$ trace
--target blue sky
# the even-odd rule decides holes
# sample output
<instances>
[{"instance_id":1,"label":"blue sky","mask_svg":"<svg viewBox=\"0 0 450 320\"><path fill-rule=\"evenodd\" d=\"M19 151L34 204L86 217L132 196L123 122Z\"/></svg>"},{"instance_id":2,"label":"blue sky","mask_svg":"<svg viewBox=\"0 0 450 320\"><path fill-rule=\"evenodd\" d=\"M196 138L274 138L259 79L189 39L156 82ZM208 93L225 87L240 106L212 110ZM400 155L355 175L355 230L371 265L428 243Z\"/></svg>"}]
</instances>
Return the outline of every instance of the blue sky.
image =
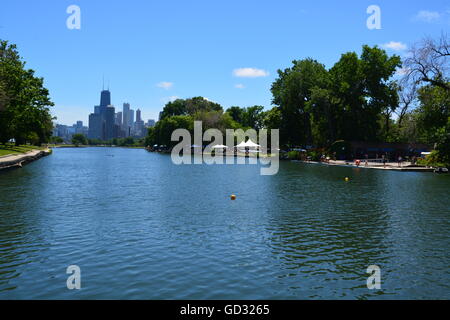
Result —
<instances>
[{"instance_id":1,"label":"blue sky","mask_svg":"<svg viewBox=\"0 0 450 320\"><path fill-rule=\"evenodd\" d=\"M16 44L28 67L36 70L38 76L42 76L55 104L51 112L58 117L57 123L70 124L82 119L87 125L88 115L98 103L104 75L112 93L112 103L121 111L123 102L129 102L134 109L141 108L144 119L155 118L166 102L176 97L185 98L201 95L226 107L234 105L249 106L256 104L271 108L270 86L276 76L276 69L289 67L292 60L312 57L330 67L347 51L360 51L362 44L385 46L390 54L404 55L408 46L427 35L436 37L450 30L450 4L449 0L409 1L352 0L340 1L229 0L225 1L209 0L166 0L162 1L144 0L113 1L95 0L2 0L0 15L0 38ZM366 12L369 5L378 5L381 10L381 30L369 30L365 23L369 16ZM81 30L69 30L65 22L69 16L66 11L71 4L81 8Z\"/></svg>"}]
</instances>

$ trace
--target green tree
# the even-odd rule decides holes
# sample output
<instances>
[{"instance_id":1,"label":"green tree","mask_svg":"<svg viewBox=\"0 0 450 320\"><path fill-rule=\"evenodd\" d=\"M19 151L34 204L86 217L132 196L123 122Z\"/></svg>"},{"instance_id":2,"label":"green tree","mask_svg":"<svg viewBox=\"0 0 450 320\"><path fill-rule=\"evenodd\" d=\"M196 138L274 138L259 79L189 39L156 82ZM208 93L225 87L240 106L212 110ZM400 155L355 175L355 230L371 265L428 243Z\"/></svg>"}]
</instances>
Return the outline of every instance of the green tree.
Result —
<instances>
[{"instance_id":1,"label":"green tree","mask_svg":"<svg viewBox=\"0 0 450 320\"><path fill-rule=\"evenodd\" d=\"M83 145L87 145L88 143L88 141L86 137L82 134L74 134L72 137L72 144L77 145L75 146Z\"/></svg>"},{"instance_id":2,"label":"green tree","mask_svg":"<svg viewBox=\"0 0 450 320\"><path fill-rule=\"evenodd\" d=\"M4 143L11 139L15 139L17 145L27 142L41 143L49 141L53 129L52 118L49 111L49 107L53 105L49 97L49 92L44 86L42 78L35 77L33 69L25 69L25 65L18 53L16 46L5 41L0 41L0 143Z\"/></svg>"},{"instance_id":3,"label":"green tree","mask_svg":"<svg viewBox=\"0 0 450 320\"><path fill-rule=\"evenodd\" d=\"M293 145L315 144L321 146L329 145L334 141L340 139L370 141L380 139L380 118L385 119L385 134L389 131L391 116L398 104L397 85L391 79L401 62L398 56L388 56L385 51L377 47L363 46L360 57L354 51L343 54L338 62L329 70L313 59L295 60L292 67L278 72L278 77L272 85L273 103L279 107L283 121L280 126L282 143Z\"/></svg>"},{"instance_id":4,"label":"green tree","mask_svg":"<svg viewBox=\"0 0 450 320\"><path fill-rule=\"evenodd\" d=\"M267 111L263 114L263 127L267 129L279 129L281 125L282 121L281 112L279 108L277 107L273 107L273 108Z\"/></svg>"},{"instance_id":5,"label":"green tree","mask_svg":"<svg viewBox=\"0 0 450 320\"><path fill-rule=\"evenodd\" d=\"M249 127L253 129L258 130L262 127L263 123L263 112L264 108L265 107L256 105L246 108L243 114L243 119L242 123L244 127Z\"/></svg>"},{"instance_id":6,"label":"green tree","mask_svg":"<svg viewBox=\"0 0 450 320\"><path fill-rule=\"evenodd\" d=\"M279 106L283 121L281 125L280 132L282 140L286 143L292 145L308 144L312 143L311 120L311 109L307 102L311 102L312 89L316 87L326 87L327 70L324 65L310 58L302 60L293 60L293 67L282 70L278 70L278 77L272 85L271 90L273 97L272 103Z\"/></svg>"},{"instance_id":7,"label":"green tree","mask_svg":"<svg viewBox=\"0 0 450 320\"><path fill-rule=\"evenodd\" d=\"M198 112L207 111L223 111L222 107L218 104L214 102L208 100L202 97L194 97L187 99L178 99L172 102L167 103L164 108L161 115L161 120L173 116L192 115Z\"/></svg>"},{"instance_id":8,"label":"green tree","mask_svg":"<svg viewBox=\"0 0 450 320\"><path fill-rule=\"evenodd\" d=\"M61 137L55 136L53 136L50 138L50 142L55 143L63 143L64 141Z\"/></svg>"},{"instance_id":9,"label":"green tree","mask_svg":"<svg viewBox=\"0 0 450 320\"><path fill-rule=\"evenodd\" d=\"M363 46L362 54L360 59L354 52L344 54L330 71L334 96L338 102L337 107L339 111L338 124L338 138L348 140L375 141L379 139L380 125L378 119L383 116L386 120L385 130L389 130L389 119L398 104L398 97L395 83L389 80L395 73L401 62L399 56L388 57L385 51L376 47Z\"/></svg>"},{"instance_id":10,"label":"green tree","mask_svg":"<svg viewBox=\"0 0 450 320\"><path fill-rule=\"evenodd\" d=\"M124 146L130 146L135 145L135 139L132 137L127 137L125 138L120 140L119 145Z\"/></svg>"},{"instance_id":11,"label":"green tree","mask_svg":"<svg viewBox=\"0 0 450 320\"><path fill-rule=\"evenodd\" d=\"M174 146L178 142L172 142L171 139L172 132L177 129L181 128L189 130L191 133L193 130L193 119L191 116L181 115L177 116L173 116L165 118L157 122L155 126L152 130L149 130L147 144L152 145L154 144L163 145L170 147Z\"/></svg>"},{"instance_id":12,"label":"green tree","mask_svg":"<svg viewBox=\"0 0 450 320\"><path fill-rule=\"evenodd\" d=\"M232 117L232 119L238 123L242 123L243 121L243 115L245 110L242 108L238 106L233 106L229 108L225 111Z\"/></svg>"},{"instance_id":13,"label":"green tree","mask_svg":"<svg viewBox=\"0 0 450 320\"><path fill-rule=\"evenodd\" d=\"M320 146L329 145L335 141L337 137L337 121L340 115L336 107L337 101L334 97L332 91L329 89L316 87L311 90L311 99L309 103L309 109L312 115L311 122L311 129L314 143Z\"/></svg>"},{"instance_id":14,"label":"green tree","mask_svg":"<svg viewBox=\"0 0 450 320\"><path fill-rule=\"evenodd\" d=\"M447 125L447 120L450 115L450 92L441 87L428 85L419 89L418 94L419 106L416 111L418 114L418 123L419 129L423 136L426 143L435 143L438 139L441 129Z\"/></svg>"},{"instance_id":15,"label":"green tree","mask_svg":"<svg viewBox=\"0 0 450 320\"><path fill-rule=\"evenodd\" d=\"M438 157L444 164L449 165L450 165L450 117L448 117L447 120L447 124L443 127L439 129L438 128L436 143L436 149L438 153Z\"/></svg>"}]
</instances>

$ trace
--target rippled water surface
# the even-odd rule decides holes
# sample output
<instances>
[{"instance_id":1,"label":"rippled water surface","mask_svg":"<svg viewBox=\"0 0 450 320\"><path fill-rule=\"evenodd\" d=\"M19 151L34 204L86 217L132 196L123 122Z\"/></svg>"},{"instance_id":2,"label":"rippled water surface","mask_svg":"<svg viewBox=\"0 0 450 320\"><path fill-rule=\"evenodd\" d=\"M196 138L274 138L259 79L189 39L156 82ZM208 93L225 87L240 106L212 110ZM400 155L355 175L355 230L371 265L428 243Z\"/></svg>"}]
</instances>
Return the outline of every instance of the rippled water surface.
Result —
<instances>
[{"instance_id":1,"label":"rippled water surface","mask_svg":"<svg viewBox=\"0 0 450 320\"><path fill-rule=\"evenodd\" d=\"M0 298L7 299L132 299L298 299L321 298L365 299L378 298L389 299L450 298L450 176L427 173L405 173L283 162L276 176L259 176L259 165L174 166L169 156L151 153L138 149L102 148L58 149L50 156L30 164L21 169L0 173ZM374 264L381 267L382 290L368 290L366 268ZM66 269L70 264L81 267L81 290L68 290ZM237 194L237 201L230 201L229 194ZM350 177L350 182L343 181L346 176Z\"/></svg>"}]
</instances>

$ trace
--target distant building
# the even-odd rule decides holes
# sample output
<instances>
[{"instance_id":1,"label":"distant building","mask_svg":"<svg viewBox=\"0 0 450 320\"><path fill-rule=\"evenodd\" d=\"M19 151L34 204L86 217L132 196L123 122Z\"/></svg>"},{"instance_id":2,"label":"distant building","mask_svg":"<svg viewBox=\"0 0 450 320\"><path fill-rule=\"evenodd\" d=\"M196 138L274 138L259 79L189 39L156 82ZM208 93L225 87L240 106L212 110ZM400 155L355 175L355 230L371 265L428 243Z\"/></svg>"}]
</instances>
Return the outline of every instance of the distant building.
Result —
<instances>
[{"instance_id":1,"label":"distant building","mask_svg":"<svg viewBox=\"0 0 450 320\"><path fill-rule=\"evenodd\" d=\"M141 111L142 110L138 109L136 111L136 122L140 122L142 120L141 117Z\"/></svg>"},{"instance_id":2,"label":"distant building","mask_svg":"<svg viewBox=\"0 0 450 320\"><path fill-rule=\"evenodd\" d=\"M104 120L105 132L103 139L104 140L109 140L115 138L114 132L115 122L115 108L110 105L106 107L105 112Z\"/></svg>"},{"instance_id":3,"label":"distant building","mask_svg":"<svg viewBox=\"0 0 450 320\"><path fill-rule=\"evenodd\" d=\"M115 108L111 104L111 94L109 90L101 90L100 105L94 107L94 113L89 115L89 126L88 137L92 139L109 140L115 137L115 126L116 122L115 115Z\"/></svg>"},{"instance_id":4,"label":"distant building","mask_svg":"<svg viewBox=\"0 0 450 320\"><path fill-rule=\"evenodd\" d=\"M101 139L102 133L102 118L100 114L101 113L93 113L89 115L89 129L88 138L91 139Z\"/></svg>"},{"instance_id":5,"label":"distant building","mask_svg":"<svg viewBox=\"0 0 450 320\"><path fill-rule=\"evenodd\" d=\"M142 113L140 109L136 109L136 114L134 110L130 108L130 103L123 103L122 111L115 113L115 109L113 105L111 105L111 94L109 90L101 90L100 105L94 107L94 112L89 115L89 129L74 129L77 130L87 130L87 135L89 139L110 140L114 138L133 137L143 137L147 135L147 127L142 118ZM73 127L79 128L83 128L82 122L77 124ZM155 125L154 120L150 120L147 124L151 126ZM134 120L136 115L136 121Z\"/></svg>"},{"instance_id":6,"label":"distant building","mask_svg":"<svg viewBox=\"0 0 450 320\"><path fill-rule=\"evenodd\" d=\"M134 121L134 110L132 109L130 109L129 114L129 126L132 127L133 127Z\"/></svg>"},{"instance_id":7,"label":"distant building","mask_svg":"<svg viewBox=\"0 0 450 320\"><path fill-rule=\"evenodd\" d=\"M120 112L117 112L116 115L115 120L115 124L119 126L120 128L122 125L122 114L124 113Z\"/></svg>"},{"instance_id":8,"label":"distant building","mask_svg":"<svg viewBox=\"0 0 450 320\"><path fill-rule=\"evenodd\" d=\"M100 106L107 106L111 105L111 94L109 90L102 90L101 95Z\"/></svg>"},{"instance_id":9,"label":"distant building","mask_svg":"<svg viewBox=\"0 0 450 320\"><path fill-rule=\"evenodd\" d=\"M142 137L146 136L147 132L146 130L144 121L142 119L141 115L141 111L142 110L138 109L136 111L136 122L134 123L133 132L133 136L138 137Z\"/></svg>"},{"instance_id":10,"label":"distant building","mask_svg":"<svg viewBox=\"0 0 450 320\"><path fill-rule=\"evenodd\" d=\"M63 139L66 142L70 142L74 134L82 134L86 136L88 135L88 128L84 126L82 121L77 121L76 123L71 126L63 125L59 124L55 124L52 132L53 136L59 137Z\"/></svg>"},{"instance_id":11,"label":"distant building","mask_svg":"<svg viewBox=\"0 0 450 320\"><path fill-rule=\"evenodd\" d=\"M123 105L123 109L122 114L123 112L122 119L123 117L122 124L122 129L124 132L125 137L128 137L130 134L130 104L128 103L124 103Z\"/></svg>"},{"instance_id":12,"label":"distant building","mask_svg":"<svg viewBox=\"0 0 450 320\"><path fill-rule=\"evenodd\" d=\"M155 120L151 119L150 118L147 122L146 126L149 127L154 127L155 125Z\"/></svg>"},{"instance_id":13,"label":"distant building","mask_svg":"<svg viewBox=\"0 0 450 320\"><path fill-rule=\"evenodd\" d=\"M433 149L431 145L424 144L420 143L403 143L381 142L372 142L350 141L349 146L352 160L353 158L360 159L364 159L366 154L368 155L369 159L375 158L379 158L383 155L389 159L393 160L398 158L398 156L408 157L416 156L420 156L422 152L428 152Z\"/></svg>"},{"instance_id":14,"label":"distant building","mask_svg":"<svg viewBox=\"0 0 450 320\"><path fill-rule=\"evenodd\" d=\"M63 138L65 140L67 140L69 134L68 127L67 125L63 125L57 124L55 127L55 136L57 136Z\"/></svg>"}]
</instances>

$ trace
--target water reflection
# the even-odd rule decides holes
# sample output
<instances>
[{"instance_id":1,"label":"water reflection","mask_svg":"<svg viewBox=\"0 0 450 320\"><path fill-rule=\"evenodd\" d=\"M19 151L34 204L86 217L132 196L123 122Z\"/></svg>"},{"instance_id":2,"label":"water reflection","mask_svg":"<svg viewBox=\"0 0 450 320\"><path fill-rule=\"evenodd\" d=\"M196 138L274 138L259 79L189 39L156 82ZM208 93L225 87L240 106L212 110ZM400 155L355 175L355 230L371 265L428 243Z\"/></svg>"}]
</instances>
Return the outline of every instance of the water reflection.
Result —
<instances>
[{"instance_id":1,"label":"water reflection","mask_svg":"<svg viewBox=\"0 0 450 320\"><path fill-rule=\"evenodd\" d=\"M206 165L174 166L169 156L119 148L57 149L52 156L33 163L21 169L0 174L0 298L50 298L225 299L375 298L449 298L450 242L448 235L450 211L450 200L447 196L450 179L432 174L411 174L282 162L278 176L259 176L259 165L210 166ZM65 268L72 264L80 265L83 277L83 290L75 295L65 288ZM367 267L373 264L380 265L382 272L382 291L369 291L366 286ZM237 194L236 202L229 199L231 194Z\"/></svg>"}]
</instances>

